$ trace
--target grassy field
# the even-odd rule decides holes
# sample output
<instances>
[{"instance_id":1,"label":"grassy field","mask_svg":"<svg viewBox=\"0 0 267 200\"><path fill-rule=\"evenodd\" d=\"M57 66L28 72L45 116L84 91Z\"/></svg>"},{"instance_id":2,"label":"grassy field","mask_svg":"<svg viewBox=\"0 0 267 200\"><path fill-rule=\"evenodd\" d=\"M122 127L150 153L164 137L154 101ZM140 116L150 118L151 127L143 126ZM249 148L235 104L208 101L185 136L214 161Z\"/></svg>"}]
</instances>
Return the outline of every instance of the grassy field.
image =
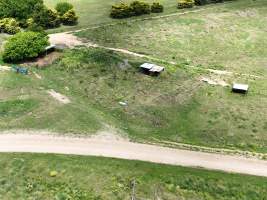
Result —
<instances>
[{"instance_id":1,"label":"grassy field","mask_svg":"<svg viewBox=\"0 0 267 200\"><path fill-rule=\"evenodd\" d=\"M138 67L144 60L117 54L107 51L88 49L66 51L61 59L49 67L42 70L32 69L42 76L41 81L33 75L27 76L18 75L11 72L1 73L1 85L0 129L46 129L59 132L91 134L108 126L120 129L132 139L139 141L152 141L156 140L187 143L207 146L233 148L267 152L266 121L266 83L265 79L258 79L252 80L246 77L234 76L222 77L199 70L188 68L187 65L175 66L165 65L168 70L159 77L150 77L139 72ZM230 93L230 87L212 86L200 81L201 77L221 78L230 83L234 81L246 82L250 84L251 90L247 96ZM48 89L54 89L70 98L71 103L65 105L58 102L47 94ZM126 107L119 105L120 100L129 103ZM128 61L129 65L124 63Z\"/></svg>"},{"instance_id":2,"label":"grassy field","mask_svg":"<svg viewBox=\"0 0 267 200\"><path fill-rule=\"evenodd\" d=\"M198 169L193 169L163 165L153 164L143 162L91 157L36 154L0 154L0 165L1 169L0 174L0 196L1 200L19 199L66 200L70 199L77 200L121 200L130 199L131 191L131 184L132 180L136 180L136 197L139 199L152 199L156 198L172 200L176 199L191 200L249 200L265 200L267 191L265 186L267 183L267 178L229 174ZM57 177L50 177L50 171L58 171Z\"/></svg>"},{"instance_id":3,"label":"grassy field","mask_svg":"<svg viewBox=\"0 0 267 200\"><path fill-rule=\"evenodd\" d=\"M205 68L209 68L261 75L266 72L266 65L267 61L266 56L267 52L266 48L267 44L265 39L267 26L267 2L264 0L253 1L249 0L244 0L223 4L217 4L215 8L203 7L207 9L198 13L185 14L186 15L153 20L126 23L110 27L106 27L80 32L78 36L86 38L90 41L107 46L122 48L171 61L175 61L179 63L184 63Z\"/></svg>"},{"instance_id":4,"label":"grassy field","mask_svg":"<svg viewBox=\"0 0 267 200\"><path fill-rule=\"evenodd\" d=\"M133 140L148 142L152 141L185 143L213 147L219 147L263 152L267 152L267 122L266 57L266 40L264 40L266 25L266 1L261 0L255 1L245 0L222 4L217 4L207 10L179 17L127 23L110 27L81 32L80 36L104 45L125 48L164 59L178 61L176 66L166 65L166 63L157 63L166 67L166 71L159 77L146 76L138 71L138 66L148 60L135 58L107 51L88 49L66 50L61 59L45 69L31 69L43 77L41 81L33 75L24 76L8 72L0 72L0 129L46 129L58 132L91 134L108 127L113 127L120 130ZM250 84L250 92L245 96L231 93L231 87L212 86L200 81L202 77L229 83L238 82ZM70 98L71 103L65 105L58 102L47 94L48 89L54 89ZM238 74L228 75L218 75L205 71L206 68L234 71ZM259 78L245 76L238 73L258 74ZM120 106L119 101L127 102L128 106Z\"/></svg>"},{"instance_id":5,"label":"grassy field","mask_svg":"<svg viewBox=\"0 0 267 200\"><path fill-rule=\"evenodd\" d=\"M73 27L63 26L60 28L52 30L50 30L50 32L54 32L72 30L85 27L90 27L90 26L102 24L121 21L122 20L115 20L110 18L109 16L112 5L121 1L119 0L101 0L103 1L95 0L64 0L73 4L75 9L76 10L79 17L79 23L78 25ZM160 14L151 14L150 16L162 15L177 12L181 12L183 11L177 9L177 2L174 0L161 0L158 2L160 2L164 5L165 9L164 13ZM63 0L44 0L45 4L50 8L54 8L57 3L63 1ZM149 15L146 15L142 16L137 18L143 18L148 16ZM155 2L152 0L145 1L150 3ZM131 0L126 0L123 2L131 2ZM129 19L126 19L122 21L127 21Z\"/></svg>"}]
</instances>

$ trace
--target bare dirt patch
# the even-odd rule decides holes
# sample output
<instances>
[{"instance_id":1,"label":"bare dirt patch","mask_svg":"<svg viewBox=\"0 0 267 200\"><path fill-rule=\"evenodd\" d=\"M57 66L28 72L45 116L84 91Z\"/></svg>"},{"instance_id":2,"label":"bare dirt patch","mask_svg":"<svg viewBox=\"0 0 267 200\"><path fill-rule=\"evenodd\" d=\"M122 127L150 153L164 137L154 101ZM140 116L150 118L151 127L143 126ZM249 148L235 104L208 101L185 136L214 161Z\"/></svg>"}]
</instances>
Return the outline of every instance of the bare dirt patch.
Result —
<instances>
[{"instance_id":1,"label":"bare dirt patch","mask_svg":"<svg viewBox=\"0 0 267 200\"><path fill-rule=\"evenodd\" d=\"M52 63L58 59L59 59L62 54L61 52L52 52L46 55L35 59L31 61L29 61L22 63L23 65L30 66L36 66L41 68L52 64Z\"/></svg>"},{"instance_id":2,"label":"bare dirt patch","mask_svg":"<svg viewBox=\"0 0 267 200\"><path fill-rule=\"evenodd\" d=\"M215 85L213 86L219 85L225 87L229 86L230 85L223 80L215 79L213 79L205 77L201 77L201 79L200 80L210 85Z\"/></svg>"},{"instance_id":3,"label":"bare dirt patch","mask_svg":"<svg viewBox=\"0 0 267 200\"><path fill-rule=\"evenodd\" d=\"M83 45L83 43L79 38L74 35L66 33L57 33L55 34L50 34L49 37L49 42L52 44L59 45L63 45L63 44L70 48L75 48L73 47Z\"/></svg>"},{"instance_id":4,"label":"bare dirt patch","mask_svg":"<svg viewBox=\"0 0 267 200\"><path fill-rule=\"evenodd\" d=\"M7 66L0 66L0 71L9 71L13 68Z\"/></svg>"},{"instance_id":5,"label":"bare dirt patch","mask_svg":"<svg viewBox=\"0 0 267 200\"><path fill-rule=\"evenodd\" d=\"M48 94L61 103L66 104L71 103L71 102L68 97L65 96L57 92L52 89L47 91L48 93Z\"/></svg>"}]
</instances>

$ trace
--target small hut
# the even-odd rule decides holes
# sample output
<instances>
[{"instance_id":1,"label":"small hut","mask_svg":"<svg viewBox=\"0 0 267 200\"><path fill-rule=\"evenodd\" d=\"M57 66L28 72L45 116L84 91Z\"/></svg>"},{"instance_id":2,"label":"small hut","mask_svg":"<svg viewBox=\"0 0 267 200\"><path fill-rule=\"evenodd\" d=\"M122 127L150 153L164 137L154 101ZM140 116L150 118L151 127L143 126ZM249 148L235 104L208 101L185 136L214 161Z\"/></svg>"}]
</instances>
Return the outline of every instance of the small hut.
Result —
<instances>
[{"instance_id":1,"label":"small hut","mask_svg":"<svg viewBox=\"0 0 267 200\"><path fill-rule=\"evenodd\" d=\"M236 93L239 93L246 94L248 91L249 86L245 84L242 84L234 83L232 87L232 91Z\"/></svg>"},{"instance_id":2,"label":"small hut","mask_svg":"<svg viewBox=\"0 0 267 200\"><path fill-rule=\"evenodd\" d=\"M45 48L45 51L46 55L54 51L55 51L56 47L57 46L53 44L48 46Z\"/></svg>"},{"instance_id":3,"label":"small hut","mask_svg":"<svg viewBox=\"0 0 267 200\"><path fill-rule=\"evenodd\" d=\"M154 75L158 75L165 70L165 68L154 64L149 63L145 63L141 65L140 68L145 74Z\"/></svg>"}]
</instances>

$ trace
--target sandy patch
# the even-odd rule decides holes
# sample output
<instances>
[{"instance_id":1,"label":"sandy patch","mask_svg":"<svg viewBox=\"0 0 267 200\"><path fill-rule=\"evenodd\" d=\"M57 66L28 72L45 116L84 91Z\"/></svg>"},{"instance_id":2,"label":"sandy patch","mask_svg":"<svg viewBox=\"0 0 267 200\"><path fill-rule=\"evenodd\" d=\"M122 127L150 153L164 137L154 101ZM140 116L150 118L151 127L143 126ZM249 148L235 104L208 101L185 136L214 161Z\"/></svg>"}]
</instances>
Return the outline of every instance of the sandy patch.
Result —
<instances>
[{"instance_id":1,"label":"sandy patch","mask_svg":"<svg viewBox=\"0 0 267 200\"><path fill-rule=\"evenodd\" d=\"M33 73L37 79L42 79L42 77L38 74L35 72L33 72Z\"/></svg>"},{"instance_id":2,"label":"sandy patch","mask_svg":"<svg viewBox=\"0 0 267 200\"><path fill-rule=\"evenodd\" d=\"M47 91L50 96L51 96L58 101L64 104L67 104L71 102L68 97L65 96L57 92L52 89Z\"/></svg>"},{"instance_id":3,"label":"sandy patch","mask_svg":"<svg viewBox=\"0 0 267 200\"><path fill-rule=\"evenodd\" d=\"M0 71L11 71L12 68L7 66L0 66Z\"/></svg>"},{"instance_id":4,"label":"sandy patch","mask_svg":"<svg viewBox=\"0 0 267 200\"><path fill-rule=\"evenodd\" d=\"M72 47L83 45L83 43L79 38L74 35L66 33L57 33L55 34L50 34L49 37L49 41L51 44L60 45L65 45L70 48L74 48Z\"/></svg>"},{"instance_id":5,"label":"sandy patch","mask_svg":"<svg viewBox=\"0 0 267 200\"><path fill-rule=\"evenodd\" d=\"M191 167L200 167L208 169L224 171L234 173L240 173L267 177L267 161L260 160L252 158L246 158L239 156L232 156L213 153L197 152L170 148L146 144L141 144L125 141L105 141L89 138L68 137L52 135L39 134L39 130L34 134L0 134L0 152L10 152L49 153L79 155L100 156L132 160L137 160L158 163Z\"/></svg>"},{"instance_id":6,"label":"sandy patch","mask_svg":"<svg viewBox=\"0 0 267 200\"><path fill-rule=\"evenodd\" d=\"M211 79L206 77L202 77L201 80L202 81L210 85L216 85L214 86L219 85L225 87L229 86L230 85L223 80L213 79Z\"/></svg>"}]
</instances>

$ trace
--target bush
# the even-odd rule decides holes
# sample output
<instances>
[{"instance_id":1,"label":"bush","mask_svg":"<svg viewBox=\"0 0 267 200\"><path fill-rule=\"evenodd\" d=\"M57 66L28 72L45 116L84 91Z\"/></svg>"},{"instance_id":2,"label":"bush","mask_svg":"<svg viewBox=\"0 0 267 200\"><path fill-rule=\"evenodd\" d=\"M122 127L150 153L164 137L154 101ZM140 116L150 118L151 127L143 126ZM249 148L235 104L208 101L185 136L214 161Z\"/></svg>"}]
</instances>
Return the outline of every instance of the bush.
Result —
<instances>
[{"instance_id":1,"label":"bush","mask_svg":"<svg viewBox=\"0 0 267 200\"><path fill-rule=\"evenodd\" d=\"M55 8L57 12L58 12L60 16L62 16L70 10L73 9L73 5L67 2L60 2L59 4L58 2Z\"/></svg>"},{"instance_id":2,"label":"bush","mask_svg":"<svg viewBox=\"0 0 267 200\"><path fill-rule=\"evenodd\" d=\"M48 28L52 28L59 27L60 25L60 19L57 13L57 12L54 11L45 7L44 5L40 4L39 4L35 6L36 8L36 12L34 13L32 18L33 18L34 23L35 23L40 26L47 29Z\"/></svg>"},{"instance_id":3,"label":"bush","mask_svg":"<svg viewBox=\"0 0 267 200\"><path fill-rule=\"evenodd\" d=\"M110 17L120 19L120 18L124 18L131 17L132 16L132 12L129 6L126 4L122 2L122 3L115 5L113 5L111 10Z\"/></svg>"},{"instance_id":4,"label":"bush","mask_svg":"<svg viewBox=\"0 0 267 200\"><path fill-rule=\"evenodd\" d=\"M18 21L22 20L26 20L31 17L35 10L35 5L39 4L43 4L43 0L0 0L0 18L14 18L18 20Z\"/></svg>"},{"instance_id":5,"label":"bush","mask_svg":"<svg viewBox=\"0 0 267 200\"><path fill-rule=\"evenodd\" d=\"M163 5L159 4L161 3L155 2L154 2L151 7L151 12L154 13L159 13L163 12L164 8Z\"/></svg>"},{"instance_id":6,"label":"bush","mask_svg":"<svg viewBox=\"0 0 267 200\"><path fill-rule=\"evenodd\" d=\"M15 62L37 57L39 54L45 51L45 47L49 45L48 38L48 37L40 33L32 32L21 32L9 38L4 46L3 59L6 62Z\"/></svg>"},{"instance_id":7,"label":"bush","mask_svg":"<svg viewBox=\"0 0 267 200\"><path fill-rule=\"evenodd\" d=\"M136 16L137 16L145 14L150 14L151 11L150 6L149 4L141 1L134 1L130 4L130 8L131 10L133 15Z\"/></svg>"},{"instance_id":8,"label":"bush","mask_svg":"<svg viewBox=\"0 0 267 200\"><path fill-rule=\"evenodd\" d=\"M194 0L178 0L178 9L191 8L194 6Z\"/></svg>"},{"instance_id":9,"label":"bush","mask_svg":"<svg viewBox=\"0 0 267 200\"><path fill-rule=\"evenodd\" d=\"M209 2L206 0L195 0L195 5L201 6L204 5L205 5Z\"/></svg>"},{"instance_id":10,"label":"bush","mask_svg":"<svg viewBox=\"0 0 267 200\"><path fill-rule=\"evenodd\" d=\"M0 21L0 31L6 33L11 34L15 34L19 32L20 32L20 30L19 23L13 18L5 18L1 20Z\"/></svg>"},{"instance_id":11,"label":"bush","mask_svg":"<svg viewBox=\"0 0 267 200\"><path fill-rule=\"evenodd\" d=\"M74 10L73 9L68 11L61 17L61 22L65 25L73 25L77 24L78 18Z\"/></svg>"}]
</instances>

